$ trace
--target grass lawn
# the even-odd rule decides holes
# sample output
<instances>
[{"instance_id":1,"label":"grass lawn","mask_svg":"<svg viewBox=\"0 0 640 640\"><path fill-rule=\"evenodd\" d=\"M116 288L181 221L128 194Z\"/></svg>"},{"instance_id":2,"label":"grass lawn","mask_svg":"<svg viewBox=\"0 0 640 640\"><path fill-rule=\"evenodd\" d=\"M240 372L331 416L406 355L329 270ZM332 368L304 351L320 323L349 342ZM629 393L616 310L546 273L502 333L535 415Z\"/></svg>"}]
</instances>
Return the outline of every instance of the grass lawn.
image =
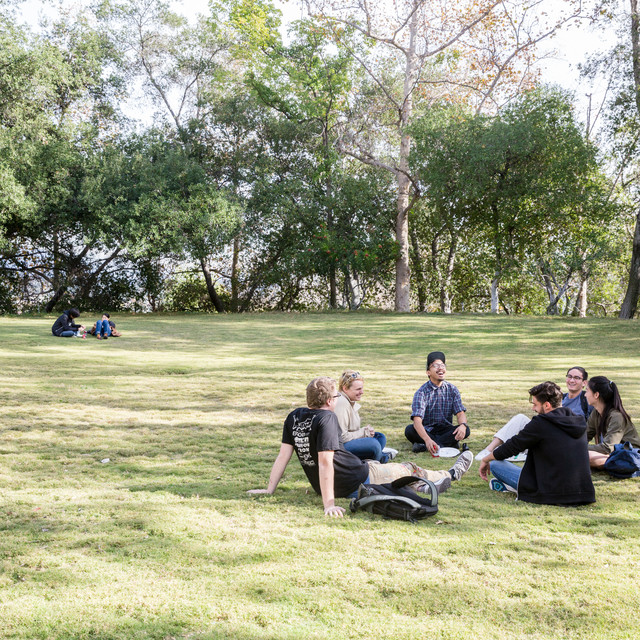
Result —
<instances>
[{"instance_id":1,"label":"grass lawn","mask_svg":"<svg viewBox=\"0 0 640 640\"><path fill-rule=\"evenodd\" d=\"M49 329L55 317L0 318L0 639L347 639L368 639L637 639L640 635L640 479L612 482L605 474L595 474L596 505L563 509L515 502L512 495L493 493L477 475L478 464L441 499L439 514L417 526L362 514L339 520L324 518L320 498L312 493L295 456L275 496L249 498L245 490L264 486L279 445L283 419L292 408L303 404L306 382L318 375L338 376L345 367L362 371L366 381L361 413L405 458L433 468L448 468L447 461L413 454L403 436L413 393L424 380L426 353L435 348L447 353L448 378L460 388L472 431L470 446L476 453L512 414L528 410L527 388L548 378L564 385L565 370L574 364L616 380L629 414L640 424L639 323L616 320L360 314L205 316L170 315L114 317L125 336L104 341L53 338Z\"/></svg>"}]
</instances>

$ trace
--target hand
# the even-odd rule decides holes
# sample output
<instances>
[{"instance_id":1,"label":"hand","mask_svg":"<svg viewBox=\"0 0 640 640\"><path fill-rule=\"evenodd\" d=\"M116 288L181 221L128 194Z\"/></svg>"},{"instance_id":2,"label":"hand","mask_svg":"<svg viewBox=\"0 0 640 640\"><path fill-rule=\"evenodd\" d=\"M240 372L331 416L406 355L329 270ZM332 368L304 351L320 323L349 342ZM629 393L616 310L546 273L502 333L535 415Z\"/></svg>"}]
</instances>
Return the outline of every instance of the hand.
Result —
<instances>
[{"instance_id":1,"label":"hand","mask_svg":"<svg viewBox=\"0 0 640 640\"><path fill-rule=\"evenodd\" d=\"M432 455L436 455L439 450L439 445L433 440L429 438L425 443L427 449Z\"/></svg>"},{"instance_id":2,"label":"hand","mask_svg":"<svg viewBox=\"0 0 640 640\"><path fill-rule=\"evenodd\" d=\"M375 430L369 425L368 424L365 428L365 433L367 437L374 437L375 433Z\"/></svg>"},{"instance_id":3,"label":"hand","mask_svg":"<svg viewBox=\"0 0 640 640\"><path fill-rule=\"evenodd\" d=\"M458 441L465 439L467 426L465 425L459 425L453 432L454 436L457 441Z\"/></svg>"},{"instance_id":4,"label":"hand","mask_svg":"<svg viewBox=\"0 0 640 640\"><path fill-rule=\"evenodd\" d=\"M253 495L262 494L270 494L272 493L267 490L269 489L252 489L254 490L249 490L248 489L247 494Z\"/></svg>"},{"instance_id":5,"label":"hand","mask_svg":"<svg viewBox=\"0 0 640 640\"><path fill-rule=\"evenodd\" d=\"M489 482L490 476L490 461L483 459L481 462L479 470L479 474L482 479Z\"/></svg>"},{"instance_id":6,"label":"hand","mask_svg":"<svg viewBox=\"0 0 640 640\"><path fill-rule=\"evenodd\" d=\"M333 505L334 506L325 507L324 512L325 516L342 518L345 512L345 509L339 506Z\"/></svg>"}]
</instances>

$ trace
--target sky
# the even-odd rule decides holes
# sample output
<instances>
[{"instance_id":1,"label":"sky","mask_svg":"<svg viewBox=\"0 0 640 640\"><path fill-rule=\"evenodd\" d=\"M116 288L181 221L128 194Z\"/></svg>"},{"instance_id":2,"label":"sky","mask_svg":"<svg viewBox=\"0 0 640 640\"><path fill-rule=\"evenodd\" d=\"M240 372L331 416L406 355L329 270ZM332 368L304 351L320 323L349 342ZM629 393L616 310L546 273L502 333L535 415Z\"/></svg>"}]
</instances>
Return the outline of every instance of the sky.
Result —
<instances>
[{"instance_id":1,"label":"sky","mask_svg":"<svg viewBox=\"0 0 640 640\"><path fill-rule=\"evenodd\" d=\"M602 29L594 31L583 25L563 29L551 40L546 41L541 48L548 51L555 51L540 63L541 75L544 82L558 85L572 92L575 98L577 116L580 120L585 121L589 101L587 95L592 95L594 113L604 94L604 79L592 85L580 78L578 65L590 55L599 50L606 49L614 40L615 34ZM24 21L36 27L41 15L54 12L58 2L54 0L23 0L21 14ZM192 18L201 13L208 13L208 0L173 0L172 4L176 11ZM275 1L282 7L285 23L300 17L299 3L295 0ZM65 6L82 4L83 0L62 0ZM562 0L547 0L547 6L561 6Z\"/></svg>"}]
</instances>

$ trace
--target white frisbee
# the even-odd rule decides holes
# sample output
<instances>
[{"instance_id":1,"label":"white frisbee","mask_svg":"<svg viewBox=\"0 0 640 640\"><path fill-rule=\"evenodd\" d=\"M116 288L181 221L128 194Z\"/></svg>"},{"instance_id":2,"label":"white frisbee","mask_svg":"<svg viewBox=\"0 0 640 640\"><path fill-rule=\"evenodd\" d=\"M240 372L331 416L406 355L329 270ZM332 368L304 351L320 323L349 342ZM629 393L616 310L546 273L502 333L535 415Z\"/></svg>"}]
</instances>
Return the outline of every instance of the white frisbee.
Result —
<instances>
[{"instance_id":1,"label":"white frisbee","mask_svg":"<svg viewBox=\"0 0 640 640\"><path fill-rule=\"evenodd\" d=\"M456 457L460 455L461 451L458 449L451 447L440 447L438 451L438 457L449 458Z\"/></svg>"}]
</instances>

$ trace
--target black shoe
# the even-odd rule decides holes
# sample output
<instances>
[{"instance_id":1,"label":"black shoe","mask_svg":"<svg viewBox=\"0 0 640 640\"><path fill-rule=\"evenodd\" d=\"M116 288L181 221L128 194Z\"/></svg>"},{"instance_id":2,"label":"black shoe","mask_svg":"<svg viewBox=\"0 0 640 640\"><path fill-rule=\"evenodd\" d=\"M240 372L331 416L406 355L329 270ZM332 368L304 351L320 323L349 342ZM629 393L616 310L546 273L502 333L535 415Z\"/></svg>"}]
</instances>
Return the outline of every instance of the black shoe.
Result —
<instances>
[{"instance_id":1,"label":"black shoe","mask_svg":"<svg viewBox=\"0 0 640 640\"><path fill-rule=\"evenodd\" d=\"M426 452L427 448L425 444L423 443L414 443L412 447L412 449L413 453L417 453Z\"/></svg>"},{"instance_id":2,"label":"black shoe","mask_svg":"<svg viewBox=\"0 0 640 640\"><path fill-rule=\"evenodd\" d=\"M109 338L108 337L105 333L105 335L103 335L103 339L105 340Z\"/></svg>"}]
</instances>

